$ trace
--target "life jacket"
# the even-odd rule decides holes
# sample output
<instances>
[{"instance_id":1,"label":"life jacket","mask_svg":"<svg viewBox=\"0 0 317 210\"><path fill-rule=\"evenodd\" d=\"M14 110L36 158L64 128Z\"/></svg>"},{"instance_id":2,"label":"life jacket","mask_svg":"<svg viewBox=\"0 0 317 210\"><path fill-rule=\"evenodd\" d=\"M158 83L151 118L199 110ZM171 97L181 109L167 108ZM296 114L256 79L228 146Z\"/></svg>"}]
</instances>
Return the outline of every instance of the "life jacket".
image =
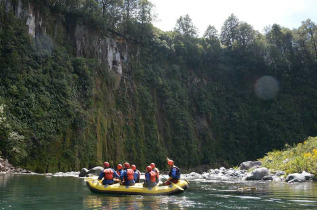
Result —
<instances>
[{"instance_id":1,"label":"life jacket","mask_svg":"<svg viewBox=\"0 0 317 210\"><path fill-rule=\"evenodd\" d=\"M156 173L157 178L159 181L159 171L156 167L154 170Z\"/></svg>"},{"instance_id":2,"label":"life jacket","mask_svg":"<svg viewBox=\"0 0 317 210\"><path fill-rule=\"evenodd\" d=\"M121 175L122 169L116 171L119 176Z\"/></svg>"},{"instance_id":3,"label":"life jacket","mask_svg":"<svg viewBox=\"0 0 317 210\"><path fill-rule=\"evenodd\" d=\"M176 176L179 177L180 177L180 171L178 167L177 166L173 166L170 170L169 172L169 176L172 177L172 172L173 168L176 168Z\"/></svg>"},{"instance_id":4,"label":"life jacket","mask_svg":"<svg viewBox=\"0 0 317 210\"><path fill-rule=\"evenodd\" d=\"M127 180L134 180L134 171L132 169L128 169L126 170L127 172Z\"/></svg>"},{"instance_id":5,"label":"life jacket","mask_svg":"<svg viewBox=\"0 0 317 210\"><path fill-rule=\"evenodd\" d=\"M150 180L152 183L156 183L157 173L155 171L151 171L150 173L149 171L150 176Z\"/></svg>"},{"instance_id":6,"label":"life jacket","mask_svg":"<svg viewBox=\"0 0 317 210\"><path fill-rule=\"evenodd\" d=\"M160 171L156 168L155 167L153 171L157 172L156 173L156 183L159 183L160 179Z\"/></svg>"},{"instance_id":7,"label":"life jacket","mask_svg":"<svg viewBox=\"0 0 317 210\"><path fill-rule=\"evenodd\" d=\"M104 175L104 179L108 180L112 180L113 178L113 171L112 170L108 168L109 169L106 169L103 171Z\"/></svg>"}]
</instances>

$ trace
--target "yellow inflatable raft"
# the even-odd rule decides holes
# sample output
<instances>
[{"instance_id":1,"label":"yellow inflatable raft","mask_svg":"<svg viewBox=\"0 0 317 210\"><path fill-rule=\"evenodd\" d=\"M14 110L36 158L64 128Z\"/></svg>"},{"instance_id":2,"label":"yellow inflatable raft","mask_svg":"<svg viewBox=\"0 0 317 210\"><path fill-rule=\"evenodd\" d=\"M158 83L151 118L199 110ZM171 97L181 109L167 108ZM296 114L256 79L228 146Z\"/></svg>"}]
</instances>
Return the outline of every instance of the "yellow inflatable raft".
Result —
<instances>
[{"instance_id":1,"label":"yellow inflatable raft","mask_svg":"<svg viewBox=\"0 0 317 210\"><path fill-rule=\"evenodd\" d=\"M157 186L149 188L150 187L143 187L143 183L137 183L133 186L128 186L120 185L119 183L111 185L104 185L100 184L97 180L89 180L91 181L86 181L86 183L90 190L93 192L105 194L119 194L124 195L122 194L131 195L169 195L182 193L186 190L188 186L188 182L185 180L179 180L178 184L173 184L169 186Z\"/></svg>"}]
</instances>

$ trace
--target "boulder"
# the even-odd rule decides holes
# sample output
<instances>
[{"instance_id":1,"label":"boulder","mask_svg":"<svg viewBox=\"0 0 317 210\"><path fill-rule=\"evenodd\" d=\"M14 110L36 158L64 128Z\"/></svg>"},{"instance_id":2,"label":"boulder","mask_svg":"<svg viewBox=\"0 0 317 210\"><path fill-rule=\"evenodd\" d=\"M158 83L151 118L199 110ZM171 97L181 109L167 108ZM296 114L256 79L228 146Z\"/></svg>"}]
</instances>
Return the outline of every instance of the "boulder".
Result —
<instances>
[{"instance_id":1,"label":"boulder","mask_svg":"<svg viewBox=\"0 0 317 210\"><path fill-rule=\"evenodd\" d=\"M276 171L275 175L276 173L276 176L280 176L285 175L285 172L280 170Z\"/></svg>"},{"instance_id":2,"label":"boulder","mask_svg":"<svg viewBox=\"0 0 317 210\"><path fill-rule=\"evenodd\" d=\"M270 175L266 176L265 177L264 175L263 180L273 180L273 177Z\"/></svg>"},{"instance_id":3,"label":"boulder","mask_svg":"<svg viewBox=\"0 0 317 210\"><path fill-rule=\"evenodd\" d=\"M211 175L207 178L207 180L211 180L224 181L230 180L231 179L227 176L220 173L221 174L217 174Z\"/></svg>"},{"instance_id":4,"label":"boulder","mask_svg":"<svg viewBox=\"0 0 317 210\"><path fill-rule=\"evenodd\" d=\"M284 177L284 175L280 176L282 177L274 176L273 177L273 181L274 181L278 182L283 181Z\"/></svg>"},{"instance_id":5,"label":"boulder","mask_svg":"<svg viewBox=\"0 0 317 210\"><path fill-rule=\"evenodd\" d=\"M89 170L86 168L82 168L79 174L79 177L86 177L88 174Z\"/></svg>"},{"instance_id":6,"label":"boulder","mask_svg":"<svg viewBox=\"0 0 317 210\"><path fill-rule=\"evenodd\" d=\"M210 174L215 174L215 173L214 169L211 169L207 172Z\"/></svg>"},{"instance_id":7,"label":"boulder","mask_svg":"<svg viewBox=\"0 0 317 210\"><path fill-rule=\"evenodd\" d=\"M241 163L239 168L241 169L239 170L247 170L253 167L257 166L261 166L262 164L262 162L260 161L245 161L247 162L243 162Z\"/></svg>"},{"instance_id":8,"label":"boulder","mask_svg":"<svg viewBox=\"0 0 317 210\"><path fill-rule=\"evenodd\" d=\"M226 175L231 176L236 176L236 171L232 169L229 169L226 173Z\"/></svg>"},{"instance_id":9,"label":"boulder","mask_svg":"<svg viewBox=\"0 0 317 210\"><path fill-rule=\"evenodd\" d=\"M5 167L0 161L0 171L5 171Z\"/></svg>"},{"instance_id":10,"label":"boulder","mask_svg":"<svg viewBox=\"0 0 317 210\"><path fill-rule=\"evenodd\" d=\"M305 182L306 180L305 176L302 174L296 173L292 173L294 174L289 174L287 177L285 181L290 183L293 182Z\"/></svg>"},{"instance_id":11,"label":"boulder","mask_svg":"<svg viewBox=\"0 0 317 210\"><path fill-rule=\"evenodd\" d=\"M100 174L104 169L103 167L97 166L93 168L88 171L89 174L93 174L99 176Z\"/></svg>"},{"instance_id":12,"label":"boulder","mask_svg":"<svg viewBox=\"0 0 317 210\"><path fill-rule=\"evenodd\" d=\"M204 172L202 175L202 177L205 179L209 179L207 178L211 175L208 173Z\"/></svg>"},{"instance_id":13,"label":"boulder","mask_svg":"<svg viewBox=\"0 0 317 210\"><path fill-rule=\"evenodd\" d=\"M195 172L192 172L186 176L186 179L191 180L198 179L202 179L203 177L203 176Z\"/></svg>"},{"instance_id":14,"label":"boulder","mask_svg":"<svg viewBox=\"0 0 317 210\"><path fill-rule=\"evenodd\" d=\"M262 178L266 176L269 175L269 170L267 168L263 167L261 168L257 168L255 169L250 173L246 176L246 180L259 180L264 179Z\"/></svg>"},{"instance_id":15,"label":"boulder","mask_svg":"<svg viewBox=\"0 0 317 210\"><path fill-rule=\"evenodd\" d=\"M303 171L302 174L305 178L307 180L313 180L314 179L314 175L305 171Z\"/></svg>"}]
</instances>

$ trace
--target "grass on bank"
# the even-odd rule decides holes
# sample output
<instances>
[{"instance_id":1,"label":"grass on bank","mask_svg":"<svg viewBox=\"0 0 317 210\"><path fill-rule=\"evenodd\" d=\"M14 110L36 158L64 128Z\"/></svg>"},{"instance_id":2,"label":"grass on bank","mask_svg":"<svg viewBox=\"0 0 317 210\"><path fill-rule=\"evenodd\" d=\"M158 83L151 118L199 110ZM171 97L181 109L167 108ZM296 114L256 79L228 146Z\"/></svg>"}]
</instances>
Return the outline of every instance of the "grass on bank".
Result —
<instances>
[{"instance_id":1,"label":"grass on bank","mask_svg":"<svg viewBox=\"0 0 317 210\"><path fill-rule=\"evenodd\" d=\"M292 147L286 144L284 150L280 151L274 151L267 153L267 155L258 160L262 162L263 166L275 170L280 170L284 171L288 174L297 172L300 173L303 171L310 172L317 176L317 137L309 137L307 140Z\"/></svg>"}]
</instances>

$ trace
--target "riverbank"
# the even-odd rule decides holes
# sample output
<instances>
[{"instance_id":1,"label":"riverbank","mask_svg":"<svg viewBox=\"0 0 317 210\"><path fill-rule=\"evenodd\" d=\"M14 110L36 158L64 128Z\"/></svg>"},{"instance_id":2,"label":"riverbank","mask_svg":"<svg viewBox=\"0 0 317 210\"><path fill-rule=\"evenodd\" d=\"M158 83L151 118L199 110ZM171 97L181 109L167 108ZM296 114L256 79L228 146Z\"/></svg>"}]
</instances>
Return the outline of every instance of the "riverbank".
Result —
<instances>
[{"instance_id":1,"label":"riverbank","mask_svg":"<svg viewBox=\"0 0 317 210\"><path fill-rule=\"evenodd\" d=\"M241 163L239 167L231 168L227 169L223 167L212 169L212 165L203 165L190 169L181 169L182 177L189 180L206 181L210 180L217 181L246 181L257 180L270 181L301 182L316 180L317 168L317 137L309 137L307 140L292 147L288 145L285 146L284 150L270 152L258 161L248 161ZM103 171L103 167L97 166L90 169L83 168L80 172L62 172L41 174L39 175L54 176L64 176L85 177L93 175L98 175ZM6 159L0 158L0 174L20 173L29 174L37 174L33 172L19 167L15 167L11 164ZM162 170L160 174L167 174L167 171Z\"/></svg>"},{"instance_id":2,"label":"riverbank","mask_svg":"<svg viewBox=\"0 0 317 210\"><path fill-rule=\"evenodd\" d=\"M204 170L203 172L199 171L183 172L182 173L181 177L186 179L190 181L205 182L209 182L210 181L215 182L232 181L230 182L253 181L257 181L261 180L263 181L286 182L297 182L316 181L314 174L303 171L300 173L296 173L288 174L284 171L280 170L269 169L263 166L261 161L247 161L242 163L241 163L239 168L231 168L227 169L223 167L216 169L209 169L205 170L206 166L200 168L200 170ZM0 158L0 174L23 174L40 175L56 177L79 177L98 176L102 171L104 167L97 166L90 169L83 168L80 172L78 171L65 172L47 173L41 174L30 171L19 167L15 167L11 164L7 160ZM167 172L162 171L161 178L167 177ZM144 175L142 173L142 178Z\"/></svg>"},{"instance_id":3,"label":"riverbank","mask_svg":"<svg viewBox=\"0 0 317 210\"><path fill-rule=\"evenodd\" d=\"M0 157L0 174L4 174L17 173L34 173L30 171L19 167L16 167L9 163L10 162L6 159L4 159Z\"/></svg>"},{"instance_id":4,"label":"riverbank","mask_svg":"<svg viewBox=\"0 0 317 210\"><path fill-rule=\"evenodd\" d=\"M223 167L216 169L210 169L207 171L202 173L192 172L188 174L182 175L182 177L190 181L212 181L216 182L229 181L233 182L250 181L263 181L286 182L291 183L295 182L299 182L316 181L316 177L312 174L304 171L300 173L287 174L283 171L269 170L268 168L260 166L256 166L249 169L237 169L231 168L227 169Z\"/></svg>"}]
</instances>

